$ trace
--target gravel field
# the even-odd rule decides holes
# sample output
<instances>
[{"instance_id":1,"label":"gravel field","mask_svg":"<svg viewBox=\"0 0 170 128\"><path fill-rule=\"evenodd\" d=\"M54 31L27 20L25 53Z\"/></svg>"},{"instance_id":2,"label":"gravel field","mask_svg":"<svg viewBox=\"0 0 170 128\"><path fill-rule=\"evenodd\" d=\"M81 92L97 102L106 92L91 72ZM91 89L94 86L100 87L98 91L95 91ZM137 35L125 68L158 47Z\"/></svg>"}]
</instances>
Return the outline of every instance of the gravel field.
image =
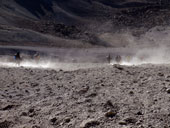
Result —
<instances>
[{"instance_id":1,"label":"gravel field","mask_svg":"<svg viewBox=\"0 0 170 128\"><path fill-rule=\"evenodd\" d=\"M72 71L60 70L59 71L47 69L15 68L0 68L0 127L3 128L170 128L170 70L169 65L153 65L131 66L132 67L116 65L110 66L112 65L103 67L96 67L76 70Z\"/></svg>"}]
</instances>

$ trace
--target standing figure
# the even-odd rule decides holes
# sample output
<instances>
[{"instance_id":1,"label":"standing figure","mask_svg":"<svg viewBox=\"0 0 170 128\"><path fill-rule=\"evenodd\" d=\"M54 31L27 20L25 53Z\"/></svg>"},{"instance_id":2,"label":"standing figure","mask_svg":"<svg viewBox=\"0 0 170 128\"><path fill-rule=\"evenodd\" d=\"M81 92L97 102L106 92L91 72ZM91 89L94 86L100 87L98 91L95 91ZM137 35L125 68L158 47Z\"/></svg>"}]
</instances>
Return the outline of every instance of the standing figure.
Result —
<instances>
[{"instance_id":1,"label":"standing figure","mask_svg":"<svg viewBox=\"0 0 170 128\"><path fill-rule=\"evenodd\" d=\"M17 52L14 56L14 58L17 64L19 65L22 59L21 60L20 52Z\"/></svg>"},{"instance_id":2,"label":"standing figure","mask_svg":"<svg viewBox=\"0 0 170 128\"><path fill-rule=\"evenodd\" d=\"M33 59L38 60L40 59L40 55L37 51L35 55L34 53Z\"/></svg>"},{"instance_id":3,"label":"standing figure","mask_svg":"<svg viewBox=\"0 0 170 128\"><path fill-rule=\"evenodd\" d=\"M111 58L110 53L107 57L107 61L110 65L111 61Z\"/></svg>"},{"instance_id":4,"label":"standing figure","mask_svg":"<svg viewBox=\"0 0 170 128\"><path fill-rule=\"evenodd\" d=\"M115 61L119 64L122 60L121 56L119 55L117 55L115 59Z\"/></svg>"}]
</instances>

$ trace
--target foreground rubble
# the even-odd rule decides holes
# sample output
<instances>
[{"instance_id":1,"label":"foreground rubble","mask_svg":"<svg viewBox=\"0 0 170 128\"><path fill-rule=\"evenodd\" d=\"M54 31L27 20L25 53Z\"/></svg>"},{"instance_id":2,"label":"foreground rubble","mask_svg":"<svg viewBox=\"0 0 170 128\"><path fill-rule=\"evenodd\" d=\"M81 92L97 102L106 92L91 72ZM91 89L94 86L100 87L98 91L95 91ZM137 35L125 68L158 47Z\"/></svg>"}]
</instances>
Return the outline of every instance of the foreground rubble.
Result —
<instances>
[{"instance_id":1,"label":"foreground rubble","mask_svg":"<svg viewBox=\"0 0 170 128\"><path fill-rule=\"evenodd\" d=\"M148 65L137 67L130 67L115 65L103 68L81 69L74 71L67 71L59 70L61 71L36 69L14 68L0 68L0 127L7 128L81 128L120 128L124 127L129 128L170 128L170 96L169 92L170 86L169 84L170 80L170 70L169 66L158 66Z\"/></svg>"}]
</instances>

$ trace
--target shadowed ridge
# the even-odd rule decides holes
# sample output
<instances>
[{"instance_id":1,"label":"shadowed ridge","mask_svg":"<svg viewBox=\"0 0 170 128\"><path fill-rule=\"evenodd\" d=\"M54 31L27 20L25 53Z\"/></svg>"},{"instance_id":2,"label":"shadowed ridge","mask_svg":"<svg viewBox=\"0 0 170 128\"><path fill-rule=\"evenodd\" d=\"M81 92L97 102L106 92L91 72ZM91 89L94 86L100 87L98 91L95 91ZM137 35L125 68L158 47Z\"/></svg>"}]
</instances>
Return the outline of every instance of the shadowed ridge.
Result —
<instances>
[{"instance_id":1,"label":"shadowed ridge","mask_svg":"<svg viewBox=\"0 0 170 128\"><path fill-rule=\"evenodd\" d=\"M17 3L25 8L33 14L38 17L40 17L40 15L44 16L45 15L45 11L48 11L53 13L54 12L52 6L52 1L50 0L15 0Z\"/></svg>"}]
</instances>

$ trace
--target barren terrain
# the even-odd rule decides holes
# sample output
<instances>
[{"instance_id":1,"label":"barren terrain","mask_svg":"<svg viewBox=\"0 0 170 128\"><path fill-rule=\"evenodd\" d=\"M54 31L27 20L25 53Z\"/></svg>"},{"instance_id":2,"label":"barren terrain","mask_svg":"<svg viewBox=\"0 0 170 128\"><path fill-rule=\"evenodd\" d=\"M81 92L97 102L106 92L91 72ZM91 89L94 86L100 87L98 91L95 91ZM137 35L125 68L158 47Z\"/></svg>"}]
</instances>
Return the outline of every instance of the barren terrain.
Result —
<instances>
[{"instance_id":1,"label":"barren terrain","mask_svg":"<svg viewBox=\"0 0 170 128\"><path fill-rule=\"evenodd\" d=\"M134 67L129 67L116 65L112 66L108 66L101 68L81 69L73 71L65 71L61 70L59 71L44 69L45 70L22 68L1 68L0 71L1 76L0 79L1 88L0 97L0 119L1 121L0 126L3 128L13 127L14 128L87 128L124 128L122 127L131 128L170 128L170 88L169 84L170 78L170 74L169 65L162 66L146 65Z\"/></svg>"},{"instance_id":2,"label":"barren terrain","mask_svg":"<svg viewBox=\"0 0 170 128\"><path fill-rule=\"evenodd\" d=\"M0 128L170 128L170 42L170 19L170 2L165 0L0 0ZM21 52L21 60L16 60L15 54ZM117 56L121 61L116 61Z\"/></svg>"}]
</instances>

